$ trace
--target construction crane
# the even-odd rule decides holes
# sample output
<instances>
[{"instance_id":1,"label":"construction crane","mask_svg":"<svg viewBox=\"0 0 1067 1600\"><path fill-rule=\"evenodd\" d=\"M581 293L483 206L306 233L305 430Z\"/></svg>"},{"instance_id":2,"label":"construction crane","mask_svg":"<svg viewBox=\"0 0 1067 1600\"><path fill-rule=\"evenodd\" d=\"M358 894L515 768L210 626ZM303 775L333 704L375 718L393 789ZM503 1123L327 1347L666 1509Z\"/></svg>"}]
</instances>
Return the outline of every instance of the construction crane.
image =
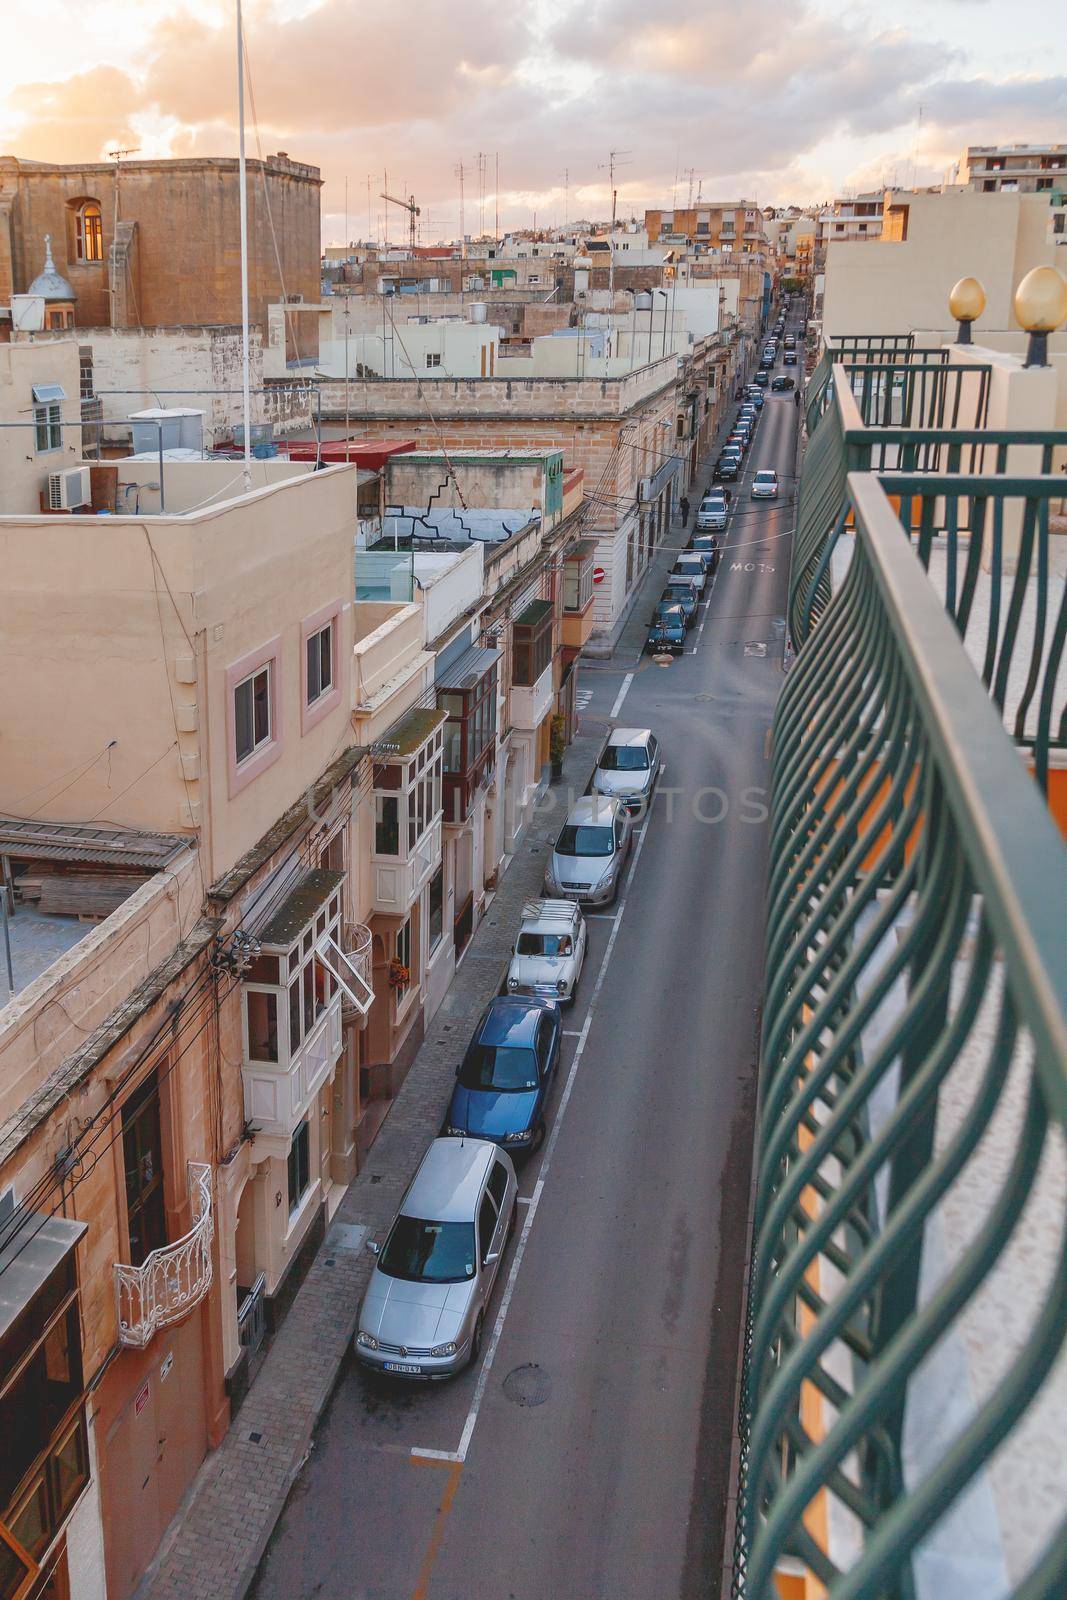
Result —
<instances>
[{"instance_id":1,"label":"construction crane","mask_svg":"<svg viewBox=\"0 0 1067 1600\"><path fill-rule=\"evenodd\" d=\"M383 191L379 193L381 198L402 208L409 213L409 244L413 253L416 247L417 227L416 220L421 213L421 209L416 203L413 195L407 199L399 198Z\"/></svg>"}]
</instances>

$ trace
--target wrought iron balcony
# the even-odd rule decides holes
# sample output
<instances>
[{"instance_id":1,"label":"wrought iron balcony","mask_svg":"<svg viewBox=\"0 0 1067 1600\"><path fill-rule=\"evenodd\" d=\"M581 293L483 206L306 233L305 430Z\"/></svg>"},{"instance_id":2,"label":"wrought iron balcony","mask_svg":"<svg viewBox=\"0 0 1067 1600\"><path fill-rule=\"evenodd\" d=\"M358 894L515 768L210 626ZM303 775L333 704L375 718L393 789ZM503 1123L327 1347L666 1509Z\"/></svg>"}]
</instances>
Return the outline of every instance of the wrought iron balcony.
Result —
<instances>
[{"instance_id":1,"label":"wrought iron balcony","mask_svg":"<svg viewBox=\"0 0 1067 1600\"><path fill-rule=\"evenodd\" d=\"M188 1168L195 1218L192 1228L181 1239L152 1251L138 1268L120 1263L114 1264L119 1344L143 1349L159 1329L180 1320L204 1298L212 1282L211 1246L214 1232L210 1166L190 1162Z\"/></svg>"},{"instance_id":2,"label":"wrought iron balcony","mask_svg":"<svg viewBox=\"0 0 1067 1600\"><path fill-rule=\"evenodd\" d=\"M901 505L947 494L947 485L850 473L841 482L855 548L785 686L774 724L767 955L757 1189L740 1426L742 1462L732 1590L745 1600L777 1600L776 1574L831 1600L933 1600L954 1593L1052 1598L1067 1593L1067 1524L1063 1520L1064 1349L1067 1338L1067 949L1067 852L959 635L972 564L964 563L949 606L924 569L922 515L916 544L901 536ZM1028 483L1026 505L1048 501Z\"/></svg>"}]
</instances>

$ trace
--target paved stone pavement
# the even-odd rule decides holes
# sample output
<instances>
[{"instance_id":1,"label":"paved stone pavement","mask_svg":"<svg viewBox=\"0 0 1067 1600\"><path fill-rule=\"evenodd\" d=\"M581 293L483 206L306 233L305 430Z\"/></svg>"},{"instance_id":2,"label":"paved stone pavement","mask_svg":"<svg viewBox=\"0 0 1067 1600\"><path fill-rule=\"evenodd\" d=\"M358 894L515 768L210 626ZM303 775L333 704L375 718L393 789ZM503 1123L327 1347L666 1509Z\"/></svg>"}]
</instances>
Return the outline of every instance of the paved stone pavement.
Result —
<instances>
[{"instance_id":1,"label":"paved stone pavement","mask_svg":"<svg viewBox=\"0 0 1067 1600\"><path fill-rule=\"evenodd\" d=\"M557 804L537 811L435 1017L361 1170L349 1188L234 1423L217 1450L208 1457L135 1595L135 1600L243 1600L306 1455L355 1331L359 1305L373 1262L361 1244L366 1232L382 1236L430 1140L437 1134L452 1090L456 1060L485 1005L498 989L511 950L522 904L541 889L547 842L556 834L568 790L583 792L604 731L602 723L578 734L566 755ZM614 655L621 665L640 658L651 610L679 548L685 544L719 440L702 465L691 495L691 522L686 531L677 517L651 559L636 600L618 635Z\"/></svg>"},{"instance_id":2,"label":"paved stone pavement","mask_svg":"<svg viewBox=\"0 0 1067 1600\"><path fill-rule=\"evenodd\" d=\"M366 1231L382 1236L430 1140L437 1134L454 1084L454 1065L486 1003L498 990L524 902L540 892L547 844L557 830L568 790L584 791L603 732L602 725L578 734L567 753L558 804L538 809L437 1013L359 1174L347 1192L233 1425L217 1450L208 1457L138 1590L136 1600L239 1600L246 1594L291 1487L301 1467L355 1331L360 1300L373 1263L361 1246Z\"/></svg>"}]
</instances>

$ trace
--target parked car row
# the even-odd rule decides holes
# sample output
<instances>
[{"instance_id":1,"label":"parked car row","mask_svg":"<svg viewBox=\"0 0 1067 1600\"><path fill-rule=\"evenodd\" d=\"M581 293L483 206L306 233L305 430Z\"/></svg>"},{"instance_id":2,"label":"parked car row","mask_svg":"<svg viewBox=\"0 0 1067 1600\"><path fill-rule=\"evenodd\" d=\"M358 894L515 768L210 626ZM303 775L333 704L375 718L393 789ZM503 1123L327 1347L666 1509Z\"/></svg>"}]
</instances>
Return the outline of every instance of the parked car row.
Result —
<instances>
[{"instance_id":1,"label":"parked car row","mask_svg":"<svg viewBox=\"0 0 1067 1600\"><path fill-rule=\"evenodd\" d=\"M362 1366L406 1379L437 1380L451 1377L480 1356L489 1301L515 1220L518 1182L513 1156L536 1151L545 1137L548 1103L561 1058L561 1006L573 1001L586 956L587 934L582 904L604 905L617 895L632 845L633 817L646 809L662 764L658 742L650 729L614 729L602 749L589 792L573 806L554 844L545 875L545 898L525 904L503 990L484 1010L461 1061L440 1136L430 1144L382 1243L367 1242L376 1262L360 1308L353 1350Z\"/></svg>"}]
</instances>

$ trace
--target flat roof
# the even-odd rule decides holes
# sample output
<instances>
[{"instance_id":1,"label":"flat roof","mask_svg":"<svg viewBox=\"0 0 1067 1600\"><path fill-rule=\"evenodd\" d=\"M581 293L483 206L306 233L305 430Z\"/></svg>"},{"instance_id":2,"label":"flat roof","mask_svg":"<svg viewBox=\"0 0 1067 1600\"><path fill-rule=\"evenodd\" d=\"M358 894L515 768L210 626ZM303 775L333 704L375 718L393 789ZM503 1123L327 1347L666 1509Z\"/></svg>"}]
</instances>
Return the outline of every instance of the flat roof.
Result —
<instances>
[{"instance_id":1,"label":"flat roof","mask_svg":"<svg viewBox=\"0 0 1067 1600\"><path fill-rule=\"evenodd\" d=\"M8 991L6 969L0 961L0 1008L40 976L56 961L89 935L98 924L81 920L77 916L42 912L32 905L18 904L8 919L8 933L11 951L14 991Z\"/></svg>"},{"instance_id":2,"label":"flat roof","mask_svg":"<svg viewBox=\"0 0 1067 1600\"><path fill-rule=\"evenodd\" d=\"M321 868L307 870L286 896L258 937L258 942L263 946L288 947L299 936L321 907L344 880L345 872Z\"/></svg>"}]
</instances>

